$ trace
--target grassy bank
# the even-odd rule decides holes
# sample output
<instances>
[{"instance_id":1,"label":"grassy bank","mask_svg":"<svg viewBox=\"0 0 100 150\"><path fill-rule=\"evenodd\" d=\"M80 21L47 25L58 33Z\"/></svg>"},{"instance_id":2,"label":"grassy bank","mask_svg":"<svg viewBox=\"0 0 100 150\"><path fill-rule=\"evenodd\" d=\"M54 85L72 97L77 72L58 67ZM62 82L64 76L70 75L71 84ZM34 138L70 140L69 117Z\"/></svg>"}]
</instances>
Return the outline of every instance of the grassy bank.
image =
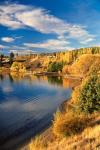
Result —
<instances>
[{"instance_id":1,"label":"grassy bank","mask_svg":"<svg viewBox=\"0 0 100 150\"><path fill-rule=\"evenodd\" d=\"M93 114L90 118L88 126L85 127L82 131L67 137L56 137L55 134L54 135L51 128L48 132L36 137L35 139L30 142L30 144L25 148L28 150L64 150L82 150L80 149L89 150L95 150L100 148L100 143L99 139L100 135L100 118L99 113L95 113L97 114Z\"/></svg>"}]
</instances>

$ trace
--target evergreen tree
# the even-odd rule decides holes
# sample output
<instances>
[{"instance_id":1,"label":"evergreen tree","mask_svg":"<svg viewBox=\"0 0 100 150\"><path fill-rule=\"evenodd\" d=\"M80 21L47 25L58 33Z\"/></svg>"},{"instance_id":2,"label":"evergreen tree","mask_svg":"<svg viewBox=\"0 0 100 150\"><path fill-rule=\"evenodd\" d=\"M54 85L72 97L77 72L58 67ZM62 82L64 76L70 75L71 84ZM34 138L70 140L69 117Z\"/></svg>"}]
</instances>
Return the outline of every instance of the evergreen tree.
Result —
<instances>
[{"instance_id":1,"label":"evergreen tree","mask_svg":"<svg viewBox=\"0 0 100 150\"><path fill-rule=\"evenodd\" d=\"M10 65L12 65L14 57L14 53L12 51L10 54L9 61Z\"/></svg>"},{"instance_id":2,"label":"evergreen tree","mask_svg":"<svg viewBox=\"0 0 100 150\"><path fill-rule=\"evenodd\" d=\"M81 90L81 92L79 96L79 102L80 110L86 113L92 113L92 112L100 110L100 76L95 74L89 77L89 78L83 86Z\"/></svg>"}]
</instances>

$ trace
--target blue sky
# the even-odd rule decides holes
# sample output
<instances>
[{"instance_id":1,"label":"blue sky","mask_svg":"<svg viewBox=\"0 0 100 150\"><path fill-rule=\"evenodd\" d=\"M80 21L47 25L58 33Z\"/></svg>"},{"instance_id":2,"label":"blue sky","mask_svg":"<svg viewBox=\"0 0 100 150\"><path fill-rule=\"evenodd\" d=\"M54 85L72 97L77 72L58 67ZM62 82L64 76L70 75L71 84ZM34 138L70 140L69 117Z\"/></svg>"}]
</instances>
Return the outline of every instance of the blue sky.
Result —
<instances>
[{"instance_id":1,"label":"blue sky","mask_svg":"<svg viewBox=\"0 0 100 150\"><path fill-rule=\"evenodd\" d=\"M18 1L13 0L8 1L0 0L0 51L3 51L4 53L8 53L11 51L17 51L15 50L23 51L21 50L28 52L28 51L32 51L36 53L43 52L48 52L68 50L76 48L85 47L96 46L100 46L100 0L16 0Z\"/></svg>"}]
</instances>

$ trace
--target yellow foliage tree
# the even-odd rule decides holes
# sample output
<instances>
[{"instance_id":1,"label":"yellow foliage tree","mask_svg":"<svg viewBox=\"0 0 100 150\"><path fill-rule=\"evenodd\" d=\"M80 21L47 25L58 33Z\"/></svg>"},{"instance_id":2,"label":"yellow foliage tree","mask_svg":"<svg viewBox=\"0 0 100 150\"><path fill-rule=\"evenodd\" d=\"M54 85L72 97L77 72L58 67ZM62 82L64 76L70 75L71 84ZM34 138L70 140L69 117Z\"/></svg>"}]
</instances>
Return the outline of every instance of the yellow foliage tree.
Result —
<instances>
[{"instance_id":1,"label":"yellow foliage tree","mask_svg":"<svg viewBox=\"0 0 100 150\"><path fill-rule=\"evenodd\" d=\"M24 64L23 64L19 62L14 62L11 67L10 70L16 72L24 72L22 73L26 72L26 68L25 68Z\"/></svg>"},{"instance_id":2,"label":"yellow foliage tree","mask_svg":"<svg viewBox=\"0 0 100 150\"><path fill-rule=\"evenodd\" d=\"M94 62L98 61L100 64L100 55L96 54L95 55L91 54L85 54L81 56L75 61L75 64L74 62L70 68L70 73L80 75L84 76L82 75L84 75L88 72L90 68L94 63Z\"/></svg>"}]
</instances>

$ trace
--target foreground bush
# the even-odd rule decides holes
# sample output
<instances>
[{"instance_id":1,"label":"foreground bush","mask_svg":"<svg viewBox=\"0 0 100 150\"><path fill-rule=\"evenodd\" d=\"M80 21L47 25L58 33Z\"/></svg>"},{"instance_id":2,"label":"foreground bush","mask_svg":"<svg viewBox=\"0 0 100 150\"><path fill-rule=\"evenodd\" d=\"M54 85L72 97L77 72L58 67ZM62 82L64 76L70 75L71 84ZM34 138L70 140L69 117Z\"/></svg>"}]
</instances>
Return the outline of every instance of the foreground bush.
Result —
<instances>
[{"instance_id":1,"label":"foreground bush","mask_svg":"<svg viewBox=\"0 0 100 150\"><path fill-rule=\"evenodd\" d=\"M92 113L92 112L100 110L100 76L96 74L94 75L93 75L89 77L83 82L81 87L81 91L79 95L79 104L80 110L86 113Z\"/></svg>"},{"instance_id":2,"label":"foreground bush","mask_svg":"<svg viewBox=\"0 0 100 150\"><path fill-rule=\"evenodd\" d=\"M58 137L70 136L81 132L87 125L89 121L89 117L88 116L75 114L74 112L70 112L63 114L59 112L57 112L54 119L53 126L53 133Z\"/></svg>"}]
</instances>

